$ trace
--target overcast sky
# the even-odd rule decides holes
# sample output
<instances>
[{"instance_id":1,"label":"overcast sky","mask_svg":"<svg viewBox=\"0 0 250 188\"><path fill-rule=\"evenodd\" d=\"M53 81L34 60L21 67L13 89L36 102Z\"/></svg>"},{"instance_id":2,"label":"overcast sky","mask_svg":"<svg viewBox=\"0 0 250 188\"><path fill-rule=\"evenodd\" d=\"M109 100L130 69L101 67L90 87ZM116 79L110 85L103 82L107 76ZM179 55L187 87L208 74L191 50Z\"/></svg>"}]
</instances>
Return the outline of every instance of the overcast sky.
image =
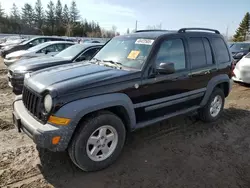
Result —
<instances>
[{"instance_id":1,"label":"overcast sky","mask_svg":"<svg viewBox=\"0 0 250 188\"><path fill-rule=\"evenodd\" d=\"M229 27L229 34L233 34L238 25L247 11L250 11L250 1L248 0L202 0L193 0L189 1L185 0L110 0L76 0L77 6L80 12L81 16L88 20L92 20L99 22L100 26L106 29L111 29L112 25L116 25L118 29L121 33L126 33L127 28L134 29L136 20L138 20L138 29L144 29L149 25L162 24L163 29L177 29L183 27L205 27L219 29L222 33L226 33L226 28ZM22 7L25 2L35 5L35 0L0 0L1 3L6 12L9 12L14 2L19 7ZM71 0L61 0L62 4L66 4L70 5ZM44 7L47 7L48 0L42 0ZM57 0L54 0L55 5Z\"/></svg>"}]
</instances>

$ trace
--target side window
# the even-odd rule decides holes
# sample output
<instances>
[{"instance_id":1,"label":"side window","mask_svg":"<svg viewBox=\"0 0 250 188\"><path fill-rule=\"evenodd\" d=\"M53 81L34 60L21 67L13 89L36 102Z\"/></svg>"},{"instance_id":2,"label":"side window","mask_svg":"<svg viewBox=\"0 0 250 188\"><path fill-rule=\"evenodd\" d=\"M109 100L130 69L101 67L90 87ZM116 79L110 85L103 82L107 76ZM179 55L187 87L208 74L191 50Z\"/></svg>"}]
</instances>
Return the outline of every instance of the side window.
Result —
<instances>
[{"instance_id":1,"label":"side window","mask_svg":"<svg viewBox=\"0 0 250 188\"><path fill-rule=\"evenodd\" d=\"M226 46L225 42L221 38L217 37L215 38L213 38L212 41L214 48L216 58L219 64L228 62L229 60L230 62L230 58L229 53Z\"/></svg>"},{"instance_id":2,"label":"side window","mask_svg":"<svg viewBox=\"0 0 250 188\"><path fill-rule=\"evenodd\" d=\"M180 39L174 39L170 40L167 40L162 43L157 54L156 59L156 66L159 66L161 62L162 63L174 63L174 65L175 71L182 70L186 68L185 55L184 45L182 40Z\"/></svg>"},{"instance_id":3,"label":"side window","mask_svg":"<svg viewBox=\"0 0 250 188\"><path fill-rule=\"evenodd\" d=\"M191 67L193 68L197 68L202 67L206 65L206 58L205 51L203 43L202 38L189 38L189 47L191 59Z\"/></svg>"},{"instance_id":4,"label":"side window","mask_svg":"<svg viewBox=\"0 0 250 188\"><path fill-rule=\"evenodd\" d=\"M31 41L33 47L34 46L35 46L39 44L39 39L34 39L36 40Z\"/></svg>"},{"instance_id":5,"label":"side window","mask_svg":"<svg viewBox=\"0 0 250 188\"><path fill-rule=\"evenodd\" d=\"M65 49L73 45L74 44L65 44Z\"/></svg>"},{"instance_id":6,"label":"side window","mask_svg":"<svg viewBox=\"0 0 250 188\"><path fill-rule=\"evenodd\" d=\"M77 62L85 60L89 60L92 59L92 58L96 53L99 49L100 48L94 48L90 49L81 54L75 61Z\"/></svg>"},{"instance_id":7,"label":"side window","mask_svg":"<svg viewBox=\"0 0 250 188\"><path fill-rule=\"evenodd\" d=\"M209 40L207 38L203 38L203 42L206 54L206 60L208 65L214 64L213 63L213 59L211 47Z\"/></svg>"},{"instance_id":8,"label":"side window","mask_svg":"<svg viewBox=\"0 0 250 188\"><path fill-rule=\"evenodd\" d=\"M55 47L55 51L58 52L59 52L65 49L65 44L56 44Z\"/></svg>"},{"instance_id":9,"label":"side window","mask_svg":"<svg viewBox=\"0 0 250 188\"><path fill-rule=\"evenodd\" d=\"M51 38L45 38L43 39L45 43L46 42L52 41Z\"/></svg>"},{"instance_id":10,"label":"side window","mask_svg":"<svg viewBox=\"0 0 250 188\"><path fill-rule=\"evenodd\" d=\"M45 53L48 52L46 53L55 52L56 48L55 50L55 45L49 45L51 46L47 46L47 47L42 49L41 51L40 49L40 53Z\"/></svg>"}]
</instances>

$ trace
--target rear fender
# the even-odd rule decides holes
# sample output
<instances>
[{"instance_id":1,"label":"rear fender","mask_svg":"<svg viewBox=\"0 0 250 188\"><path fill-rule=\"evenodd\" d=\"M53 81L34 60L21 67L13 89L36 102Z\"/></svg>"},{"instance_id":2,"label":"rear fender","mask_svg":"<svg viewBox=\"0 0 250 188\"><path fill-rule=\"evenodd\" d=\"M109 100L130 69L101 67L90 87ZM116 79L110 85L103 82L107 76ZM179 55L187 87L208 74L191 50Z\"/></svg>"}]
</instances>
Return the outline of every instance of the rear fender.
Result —
<instances>
[{"instance_id":1,"label":"rear fender","mask_svg":"<svg viewBox=\"0 0 250 188\"><path fill-rule=\"evenodd\" d=\"M227 92L230 92L232 85L232 83L228 75L226 74L221 74L223 75L219 75L212 78L208 83L206 92L202 101L200 105L203 106L205 106L207 103L215 87L222 83L228 83L229 85L229 91Z\"/></svg>"}]
</instances>

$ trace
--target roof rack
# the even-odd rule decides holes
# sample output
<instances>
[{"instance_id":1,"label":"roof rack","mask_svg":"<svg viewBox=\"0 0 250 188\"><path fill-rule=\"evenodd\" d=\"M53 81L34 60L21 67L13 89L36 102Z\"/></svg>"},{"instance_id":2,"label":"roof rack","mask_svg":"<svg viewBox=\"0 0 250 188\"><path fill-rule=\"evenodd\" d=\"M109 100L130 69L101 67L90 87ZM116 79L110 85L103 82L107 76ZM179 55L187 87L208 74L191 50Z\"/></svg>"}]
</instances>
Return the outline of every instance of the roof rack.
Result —
<instances>
[{"instance_id":1,"label":"roof rack","mask_svg":"<svg viewBox=\"0 0 250 188\"><path fill-rule=\"evenodd\" d=\"M139 30L135 31L135 33L144 32L150 32L161 31L165 31L166 32L170 30L168 30L154 29L150 30Z\"/></svg>"},{"instance_id":2,"label":"roof rack","mask_svg":"<svg viewBox=\"0 0 250 188\"><path fill-rule=\"evenodd\" d=\"M182 28L178 30L178 33L183 33L187 31L188 30L194 30L207 31L211 31L217 33L215 34L220 34L220 32L218 30L205 28Z\"/></svg>"}]
</instances>

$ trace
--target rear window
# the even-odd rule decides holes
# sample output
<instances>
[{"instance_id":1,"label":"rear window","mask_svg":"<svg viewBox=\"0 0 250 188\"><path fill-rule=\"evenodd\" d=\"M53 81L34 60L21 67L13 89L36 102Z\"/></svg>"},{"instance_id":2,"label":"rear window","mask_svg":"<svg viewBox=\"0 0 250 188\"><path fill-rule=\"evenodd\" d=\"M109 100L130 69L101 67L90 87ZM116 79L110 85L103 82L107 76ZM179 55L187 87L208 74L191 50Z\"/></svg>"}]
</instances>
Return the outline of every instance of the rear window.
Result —
<instances>
[{"instance_id":1,"label":"rear window","mask_svg":"<svg viewBox=\"0 0 250 188\"><path fill-rule=\"evenodd\" d=\"M219 38L213 38L212 41L215 53L216 58L219 64L228 62L230 61L230 57L229 53L227 49L227 47L223 39Z\"/></svg>"}]
</instances>

